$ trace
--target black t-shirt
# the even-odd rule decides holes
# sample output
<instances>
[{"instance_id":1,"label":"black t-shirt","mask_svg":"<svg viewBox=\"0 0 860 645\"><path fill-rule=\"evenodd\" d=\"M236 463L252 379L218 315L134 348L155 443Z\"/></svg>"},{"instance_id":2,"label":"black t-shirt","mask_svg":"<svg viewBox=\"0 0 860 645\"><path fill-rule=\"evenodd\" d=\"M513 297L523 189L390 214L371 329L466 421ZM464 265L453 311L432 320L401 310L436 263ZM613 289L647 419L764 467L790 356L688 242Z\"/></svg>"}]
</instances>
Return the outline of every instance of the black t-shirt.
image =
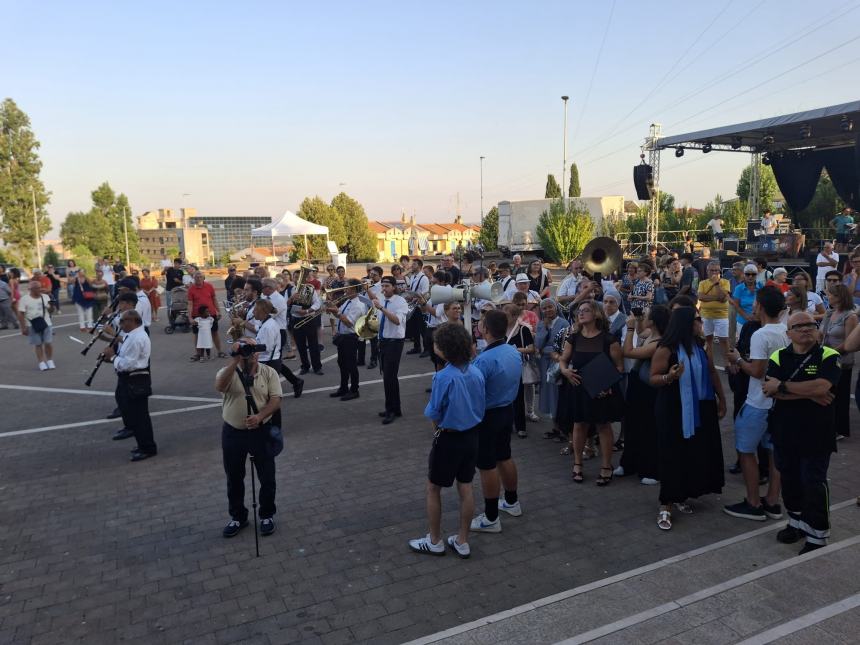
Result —
<instances>
[{"instance_id":1,"label":"black t-shirt","mask_svg":"<svg viewBox=\"0 0 860 645\"><path fill-rule=\"evenodd\" d=\"M182 269L178 269L170 266L165 273L167 290L182 286L182 281L183 273Z\"/></svg>"},{"instance_id":2,"label":"black t-shirt","mask_svg":"<svg viewBox=\"0 0 860 645\"><path fill-rule=\"evenodd\" d=\"M689 287L688 291L684 293L690 295L695 295L694 283L694 279L696 275L696 271L690 264L682 269L682 274L679 286L679 290L685 287Z\"/></svg>"},{"instance_id":3,"label":"black t-shirt","mask_svg":"<svg viewBox=\"0 0 860 645\"><path fill-rule=\"evenodd\" d=\"M693 261L693 265L698 273L700 281L704 281L707 277L707 269L708 265L712 262L712 258L699 258Z\"/></svg>"},{"instance_id":4,"label":"black t-shirt","mask_svg":"<svg viewBox=\"0 0 860 645\"><path fill-rule=\"evenodd\" d=\"M547 279L546 274L542 272L538 277L534 277L529 274L529 282L530 284L529 289L536 292L536 293L541 294L547 285Z\"/></svg>"},{"instance_id":5,"label":"black t-shirt","mask_svg":"<svg viewBox=\"0 0 860 645\"><path fill-rule=\"evenodd\" d=\"M61 289L61 283L57 276L52 273L48 273L50 274L46 274L50 281L52 286L52 290Z\"/></svg>"},{"instance_id":6,"label":"black t-shirt","mask_svg":"<svg viewBox=\"0 0 860 645\"><path fill-rule=\"evenodd\" d=\"M527 327L521 324L519 328L510 339L508 343L519 349L529 346L534 344L534 339L531 330Z\"/></svg>"},{"instance_id":7,"label":"black t-shirt","mask_svg":"<svg viewBox=\"0 0 860 645\"><path fill-rule=\"evenodd\" d=\"M776 400L769 425L775 444L784 446L810 454L828 454L836 451L835 406L832 401L827 407L808 399L791 400ZM828 347L817 345L808 354L795 354L792 344L773 353L769 361L767 376L782 381L801 382L824 378L832 384L831 391L833 393L841 375L838 351ZM792 377L797 368L802 365L801 369Z\"/></svg>"},{"instance_id":8,"label":"black t-shirt","mask_svg":"<svg viewBox=\"0 0 860 645\"><path fill-rule=\"evenodd\" d=\"M454 285L459 284L461 280L461 272L457 266L453 266L445 270L451 275L451 284Z\"/></svg>"},{"instance_id":9,"label":"black t-shirt","mask_svg":"<svg viewBox=\"0 0 860 645\"><path fill-rule=\"evenodd\" d=\"M734 409L734 416L736 417L742 405L745 401L748 393L750 378L745 372L739 370L737 374L729 372L727 375L729 384L733 393ZM754 332L761 328L760 322L756 320L752 320L745 323L742 327L735 346L739 354L747 360L749 357L751 346L751 338Z\"/></svg>"}]
</instances>

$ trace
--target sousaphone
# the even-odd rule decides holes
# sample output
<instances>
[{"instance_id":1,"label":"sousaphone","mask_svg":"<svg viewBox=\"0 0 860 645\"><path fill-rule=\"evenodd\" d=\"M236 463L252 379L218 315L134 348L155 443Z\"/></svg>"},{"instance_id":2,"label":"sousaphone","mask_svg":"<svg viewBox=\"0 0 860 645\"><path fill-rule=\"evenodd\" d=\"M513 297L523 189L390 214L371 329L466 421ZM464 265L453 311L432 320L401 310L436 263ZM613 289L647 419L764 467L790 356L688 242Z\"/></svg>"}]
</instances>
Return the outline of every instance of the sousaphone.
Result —
<instances>
[{"instance_id":1,"label":"sousaphone","mask_svg":"<svg viewBox=\"0 0 860 645\"><path fill-rule=\"evenodd\" d=\"M597 237L589 242L583 250L581 258L584 270L591 275L594 280L599 280L604 276L612 273L620 266L622 259L622 253L620 245L613 239L609 237Z\"/></svg>"}]
</instances>

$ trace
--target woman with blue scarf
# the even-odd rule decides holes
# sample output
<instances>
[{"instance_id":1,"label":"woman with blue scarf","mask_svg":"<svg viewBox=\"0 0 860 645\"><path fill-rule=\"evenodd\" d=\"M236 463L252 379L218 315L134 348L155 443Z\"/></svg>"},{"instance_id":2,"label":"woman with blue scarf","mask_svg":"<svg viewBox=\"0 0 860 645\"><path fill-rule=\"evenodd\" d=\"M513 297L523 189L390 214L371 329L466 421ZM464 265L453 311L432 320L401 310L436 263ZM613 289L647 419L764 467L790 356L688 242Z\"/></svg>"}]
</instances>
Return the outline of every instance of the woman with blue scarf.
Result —
<instances>
[{"instance_id":1,"label":"woman with blue scarf","mask_svg":"<svg viewBox=\"0 0 860 645\"><path fill-rule=\"evenodd\" d=\"M558 381L547 382L547 371L558 359L560 353L555 352L554 340L559 333L569 326L567 321L559 315L560 309L556 301L552 299L543 299L540 305L541 318L536 328L535 345L540 357L539 369L541 376L539 400L539 409L541 413L550 416L553 420L553 430L544 434L545 438L563 441L563 437L556 421L558 403L559 385Z\"/></svg>"},{"instance_id":2,"label":"woman with blue scarf","mask_svg":"<svg viewBox=\"0 0 860 645\"><path fill-rule=\"evenodd\" d=\"M658 472L660 483L660 508L657 521L659 529L668 530L672 527L671 509L673 504L682 513L693 512L686 500L710 493L720 494L724 484L722 445L718 421L726 414L726 402L721 383L712 361L705 351L701 318L693 307L679 307L673 311L667 328L652 359L650 384L658 389L655 408L658 436Z\"/></svg>"}]
</instances>

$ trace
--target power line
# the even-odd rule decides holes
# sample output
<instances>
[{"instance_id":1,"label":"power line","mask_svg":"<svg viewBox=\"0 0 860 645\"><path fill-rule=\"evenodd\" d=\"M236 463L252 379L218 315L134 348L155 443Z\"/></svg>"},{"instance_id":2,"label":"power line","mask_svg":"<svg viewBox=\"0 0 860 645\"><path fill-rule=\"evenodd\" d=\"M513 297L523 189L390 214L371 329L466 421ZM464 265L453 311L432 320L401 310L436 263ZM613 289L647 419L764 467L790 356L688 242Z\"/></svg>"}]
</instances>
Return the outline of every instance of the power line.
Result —
<instances>
[{"instance_id":1,"label":"power line","mask_svg":"<svg viewBox=\"0 0 860 645\"><path fill-rule=\"evenodd\" d=\"M603 35L592 72L590 80L586 94L573 135L575 142L585 113L587 109L588 104L597 70L598 69L602 54L616 6L616 0L613 0Z\"/></svg>"}]
</instances>

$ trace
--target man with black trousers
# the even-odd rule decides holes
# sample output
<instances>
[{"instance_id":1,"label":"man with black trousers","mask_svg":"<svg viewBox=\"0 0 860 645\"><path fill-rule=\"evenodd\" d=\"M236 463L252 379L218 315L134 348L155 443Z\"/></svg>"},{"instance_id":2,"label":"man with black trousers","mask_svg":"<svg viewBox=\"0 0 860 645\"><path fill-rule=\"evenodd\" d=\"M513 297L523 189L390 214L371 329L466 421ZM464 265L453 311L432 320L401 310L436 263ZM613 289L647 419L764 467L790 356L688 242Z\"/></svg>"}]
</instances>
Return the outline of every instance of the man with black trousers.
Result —
<instances>
[{"instance_id":1,"label":"man with black trousers","mask_svg":"<svg viewBox=\"0 0 860 645\"><path fill-rule=\"evenodd\" d=\"M370 309L371 303L371 298L381 296L381 280L383 273L383 269L378 266L374 266L368 270L368 276L371 283L367 290L367 295L358 296ZM368 370L373 369L377 367L379 354L377 337L373 337L368 341L360 341L358 345L357 356L357 365L362 367L365 363L366 350L368 342L371 350L370 361L367 365Z\"/></svg>"},{"instance_id":2,"label":"man with black trousers","mask_svg":"<svg viewBox=\"0 0 860 645\"><path fill-rule=\"evenodd\" d=\"M424 317L420 311L420 307L416 307L407 320L407 336L413 341L413 348L405 353L409 355L419 354L423 357L428 357L432 348L425 345L425 352L421 353L421 343L426 326ZM429 292L429 280L423 272L423 261L417 258L412 260L410 273L407 279L408 290L424 298Z\"/></svg>"},{"instance_id":3,"label":"man with black trousers","mask_svg":"<svg viewBox=\"0 0 860 645\"><path fill-rule=\"evenodd\" d=\"M300 376L306 374L312 368L315 375L323 375L320 354L320 347L318 339L318 331L321 326L320 316L316 316L314 320L305 323L300 326L296 326L308 317L315 314L321 308L321 302L317 291L315 289L310 306L306 307L293 303L299 295L297 291L287 302L291 305L290 312L292 323L292 328L297 350L299 354L301 367L299 372Z\"/></svg>"},{"instance_id":4,"label":"man with black trousers","mask_svg":"<svg viewBox=\"0 0 860 645\"><path fill-rule=\"evenodd\" d=\"M359 376L357 366L357 353L359 340L354 328L356 320L367 313L368 307L358 298L357 289L361 283L355 279L349 279L345 291L346 301L340 305L331 305L326 309L336 320L334 343L337 349L337 360L340 373L340 387L334 392L330 393L330 397L339 397L341 401L348 401L359 397Z\"/></svg>"},{"instance_id":5,"label":"man with black trousers","mask_svg":"<svg viewBox=\"0 0 860 645\"><path fill-rule=\"evenodd\" d=\"M175 258L173 264L173 266L166 269L165 274L165 287L166 305L168 312L170 311L172 302L171 290L177 287L183 286L183 271L181 267L182 263L182 258Z\"/></svg>"},{"instance_id":6,"label":"man with black trousers","mask_svg":"<svg viewBox=\"0 0 860 645\"><path fill-rule=\"evenodd\" d=\"M379 341L380 367L382 372L385 397L385 410L379 413L385 425L392 423L396 417L402 416L399 388L398 375L406 330L406 318L408 307L405 299L395 293L396 281L393 276L386 276L381 280L382 297L372 297L371 304L375 307L379 326L378 337Z\"/></svg>"}]
</instances>

